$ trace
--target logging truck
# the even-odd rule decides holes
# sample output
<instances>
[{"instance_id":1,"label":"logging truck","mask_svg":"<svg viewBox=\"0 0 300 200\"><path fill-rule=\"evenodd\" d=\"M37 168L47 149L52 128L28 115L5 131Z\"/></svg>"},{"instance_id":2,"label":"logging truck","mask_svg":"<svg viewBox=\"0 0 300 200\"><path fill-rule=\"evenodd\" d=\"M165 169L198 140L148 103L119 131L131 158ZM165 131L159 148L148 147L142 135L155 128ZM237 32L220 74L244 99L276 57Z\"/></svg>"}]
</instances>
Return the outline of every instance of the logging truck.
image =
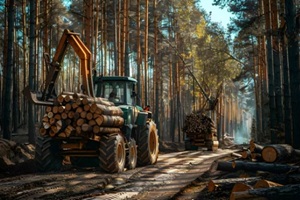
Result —
<instances>
[{"instance_id":1,"label":"logging truck","mask_svg":"<svg viewBox=\"0 0 300 200\"><path fill-rule=\"evenodd\" d=\"M48 55L44 56L48 72L42 93L33 93L27 86L25 93L34 104L41 105L46 107L45 114L42 120L36 142L35 158L37 164L38 170L44 172L58 170L62 167L64 159L69 158L72 165L80 167L87 167L91 166L99 167L106 172L113 173L121 172L125 169L133 169L137 166L149 165L157 163L159 147L156 125L152 118L152 112L144 110L135 103L136 94L135 89L137 81L130 77L108 77L92 75L91 60L91 53L81 40L78 34L66 29L61 38L52 61L51 62ZM71 46L80 59L80 69L82 81L81 92L63 92L57 96L55 89L55 84L58 78L64 56L68 46Z\"/></svg>"}]
</instances>

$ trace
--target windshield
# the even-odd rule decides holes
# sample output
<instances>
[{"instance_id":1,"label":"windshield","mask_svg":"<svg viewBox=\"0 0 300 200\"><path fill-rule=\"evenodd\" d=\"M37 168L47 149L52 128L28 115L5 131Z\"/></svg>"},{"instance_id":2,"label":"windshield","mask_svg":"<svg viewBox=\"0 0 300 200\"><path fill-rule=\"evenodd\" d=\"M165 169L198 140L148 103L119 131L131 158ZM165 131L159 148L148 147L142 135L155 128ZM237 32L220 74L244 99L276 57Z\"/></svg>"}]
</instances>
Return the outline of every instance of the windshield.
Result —
<instances>
[{"instance_id":1,"label":"windshield","mask_svg":"<svg viewBox=\"0 0 300 200\"><path fill-rule=\"evenodd\" d=\"M121 104L125 102L124 100L125 96L124 97L125 91L125 83L123 82L105 82L102 87L103 91L101 95L102 97L106 98L110 101L111 101L115 103L119 103Z\"/></svg>"}]
</instances>

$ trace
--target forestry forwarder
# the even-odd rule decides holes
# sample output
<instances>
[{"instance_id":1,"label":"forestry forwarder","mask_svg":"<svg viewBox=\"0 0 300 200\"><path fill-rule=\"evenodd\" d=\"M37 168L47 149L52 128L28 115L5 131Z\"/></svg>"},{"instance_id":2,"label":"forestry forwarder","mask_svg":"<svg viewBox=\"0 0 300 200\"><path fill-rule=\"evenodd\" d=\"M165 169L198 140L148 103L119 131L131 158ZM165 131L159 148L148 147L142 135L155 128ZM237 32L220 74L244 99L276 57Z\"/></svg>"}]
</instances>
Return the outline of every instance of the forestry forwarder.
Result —
<instances>
[{"instance_id":1,"label":"forestry forwarder","mask_svg":"<svg viewBox=\"0 0 300 200\"><path fill-rule=\"evenodd\" d=\"M44 105L49 112L44 117L42 122L48 126L41 127L40 133L37 137L35 158L39 171L48 171L59 170L62 166L63 161L67 156L70 158L72 165L83 167L94 166L99 167L103 170L110 173L121 172L124 168L133 169L137 165L142 166L156 163L158 156L158 138L156 125L152 119L151 112L145 111L139 106L135 105L135 100L136 96L134 88L137 83L135 79L128 77L92 77L91 60L91 53L81 40L78 34L68 30L65 30L58 45L56 52L51 63L49 61L49 56L46 56L47 69L48 73L46 79L45 87L40 97L26 89L26 92L32 102L38 105ZM58 96L56 95L54 86L57 80L65 53L69 45L73 48L80 59L80 68L82 80L82 86L83 94L65 92ZM92 109L88 112L96 118L87 118L82 119L82 114L80 110L75 110L70 114L72 110L67 111L67 106L73 108L82 106ZM53 119L52 115L55 107L61 109L61 116ZM60 97L71 100L68 104L63 101L58 101ZM55 123L60 125L53 128L50 125Z\"/></svg>"}]
</instances>

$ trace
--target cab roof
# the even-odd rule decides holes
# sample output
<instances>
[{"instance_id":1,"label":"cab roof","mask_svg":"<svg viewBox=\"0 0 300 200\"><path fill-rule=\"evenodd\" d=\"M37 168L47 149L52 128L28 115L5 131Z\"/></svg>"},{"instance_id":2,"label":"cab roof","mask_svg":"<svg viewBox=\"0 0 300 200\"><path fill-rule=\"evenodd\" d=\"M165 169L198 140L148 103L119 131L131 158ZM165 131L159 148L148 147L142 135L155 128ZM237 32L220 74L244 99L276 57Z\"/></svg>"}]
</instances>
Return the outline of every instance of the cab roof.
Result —
<instances>
[{"instance_id":1,"label":"cab roof","mask_svg":"<svg viewBox=\"0 0 300 200\"><path fill-rule=\"evenodd\" d=\"M132 82L137 83L137 80L131 77L119 76L100 76L102 77L97 77L96 82L107 81L117 81L128 82Z\"/></svg>"}]
</instances>

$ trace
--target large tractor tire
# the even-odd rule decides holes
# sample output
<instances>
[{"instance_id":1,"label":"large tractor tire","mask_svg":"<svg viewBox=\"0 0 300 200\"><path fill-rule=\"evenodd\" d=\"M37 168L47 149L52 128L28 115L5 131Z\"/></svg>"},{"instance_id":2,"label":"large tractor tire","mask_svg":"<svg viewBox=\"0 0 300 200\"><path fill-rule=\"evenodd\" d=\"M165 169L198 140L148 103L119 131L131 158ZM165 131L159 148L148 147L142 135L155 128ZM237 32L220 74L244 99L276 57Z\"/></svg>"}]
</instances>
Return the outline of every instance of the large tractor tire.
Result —
<instances>
[{"instance_id":1,"label":"large tractor tire","mask_svg":"<svg viewBox=\"0 0 300 200\"><path fill-rule=\"evenodd\" d=\"M137 156L138 154L137 162L139 166L142 166L154 164L157 162L159 150L158 136L157 132L156 125L153 121L151 121L144 127L143 127L139 134L138 139L138 147Z\"/></svg>"},{"instance_id":2,"label":"large tractor tire","mask_svg":"<svg viewBox=\"0 0 300 200\"><path fill-rule=\"evenodd\" d=\"M128 169L132 169L136 168L137 162L137 147L136 142L132 137L128 143L128 149L126 161L126 168Z\"/></svg>"},{"instance_id":3,"label":"large tractor tire","mask_svg":"<svg viewBox=\"0 0 300 200\"><path fill-rule=\"evenodd\" d=\"M37 170L41 172L54 171L60 170L62 166L63 156L60 155L60 141L55 140L50 137L46 137L38 136L36 142L35 157L37 168Z\"/></svg>"},{"instance_id":4,"label":"large tractor tire","mask_svg":"<svg viewBox=\"0 0 300 200\"><path fill-rule=\"evenodd\" d=\"M99 161L98 157L71 157L71 162L73 166L80 167L99 167ZM96 152L99 148L99 142L91 140L89 142L88 140L86 144L85 145L84 150L96 150Z\"/></svg>"},{"instance_id":5,"label":"large tractor tire","mask_svg":"<svg viewBox=\"0 0 300 200\"><path fill-rule=\"evenodd\" d=\"M107 135L101 136L100 142L99 153L99 165L101 169L107 172L112 173L120 172L124 171L125 164L126 158L125 144L124 140L122 136L118 134L114 134L116 135Z\"/></svg>"}]
</instances>

